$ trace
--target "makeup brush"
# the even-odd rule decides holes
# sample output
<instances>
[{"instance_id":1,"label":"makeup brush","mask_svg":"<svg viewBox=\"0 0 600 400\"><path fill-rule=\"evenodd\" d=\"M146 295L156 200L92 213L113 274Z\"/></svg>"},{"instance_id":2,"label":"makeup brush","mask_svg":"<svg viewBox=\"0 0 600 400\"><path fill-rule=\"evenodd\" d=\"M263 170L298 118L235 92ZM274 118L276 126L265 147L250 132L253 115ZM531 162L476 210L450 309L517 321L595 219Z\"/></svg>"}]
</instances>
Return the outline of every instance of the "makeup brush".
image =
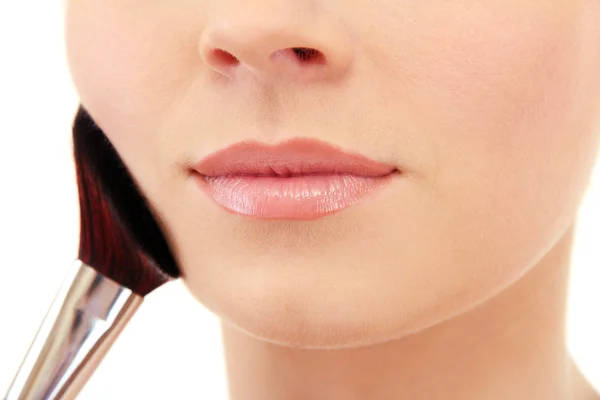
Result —
<instances>
[{"instance_id":1,"label":"makeup brush","mask_svg":"<svg viewBox=\"0 0 600 400\"><path fill-rule=\"evenodd\" d=\"M80 106L73 125L73 140L80 209L80 233L79 256L56 296L43 322L6 395L5 400L60 400L74 399L139 306L144 296L180 273L163 235L147 204L115 149L84 108Z\"/></svg>"}]
</instances>

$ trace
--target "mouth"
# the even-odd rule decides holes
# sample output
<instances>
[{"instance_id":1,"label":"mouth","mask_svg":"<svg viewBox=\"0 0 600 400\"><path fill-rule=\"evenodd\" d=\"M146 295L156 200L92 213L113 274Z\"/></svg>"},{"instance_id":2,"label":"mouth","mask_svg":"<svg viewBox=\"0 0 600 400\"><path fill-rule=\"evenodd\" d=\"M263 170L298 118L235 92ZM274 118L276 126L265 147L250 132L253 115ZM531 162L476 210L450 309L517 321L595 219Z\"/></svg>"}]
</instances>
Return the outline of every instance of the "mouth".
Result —
<instances>
[{"instance_id":1,"label":"mouth","mask_svg":"<svg viewBox=\"0 0 600 400\"><path fill-rule=\"evenodd\" d=\"M193 166L192 172L199 186L214 202L227 211L244 216L262 219L283 219L310 220L341 211L368 198L373 193L391 182L392 177L400 172L397 167L376 161L359 154L349 153L323 142L311 139L293 139L274 146L253 142L242 142L209 155Z\"/></svg>"}]
</instances>

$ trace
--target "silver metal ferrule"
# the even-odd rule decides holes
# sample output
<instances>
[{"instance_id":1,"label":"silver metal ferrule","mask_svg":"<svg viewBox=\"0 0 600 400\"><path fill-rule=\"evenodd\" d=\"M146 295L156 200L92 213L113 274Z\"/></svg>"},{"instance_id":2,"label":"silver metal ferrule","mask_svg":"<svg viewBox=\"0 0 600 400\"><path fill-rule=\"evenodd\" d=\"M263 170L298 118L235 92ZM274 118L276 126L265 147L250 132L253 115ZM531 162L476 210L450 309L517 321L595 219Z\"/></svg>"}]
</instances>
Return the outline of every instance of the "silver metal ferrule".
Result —
<instances>
[{"instance_id":1,"label":"silver metal ferrule","mask_svg":"<svg viewBox=\"0 0 600 400\"><path fill-rule=\"evenodd\" d=\"M61 287L44 320L4 399L9 400L63 400L74 399L139 306L144 299L130 290L105 277L78 259Z\"/></svg>"}]
</instances>

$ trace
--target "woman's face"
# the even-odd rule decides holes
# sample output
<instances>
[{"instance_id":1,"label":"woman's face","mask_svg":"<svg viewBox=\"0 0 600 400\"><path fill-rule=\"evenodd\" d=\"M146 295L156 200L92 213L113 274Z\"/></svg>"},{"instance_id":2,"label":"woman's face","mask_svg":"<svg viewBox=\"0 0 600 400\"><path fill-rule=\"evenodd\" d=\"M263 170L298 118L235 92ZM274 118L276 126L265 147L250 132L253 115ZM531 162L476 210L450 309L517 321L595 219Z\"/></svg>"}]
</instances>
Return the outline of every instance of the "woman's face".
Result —
<instances>
[{"instance_id":1,"label":"woman's face","mask_svg":"<svg viewBox=\"0 0 600 400\"><path fill-rule=\"evenodd\" d=\"M67 2L66 38L69 66L82 103L115 146L150 203L179 262L185 280L194 296L226 321L262 339L298 346L350 346L397 338L466 311L506 287L541 259L572 223L587 186L600 142L600 0L411 0L172 0L159 2L135 0L71 0ZM404 173L361 203L334 214L311 220L259 219L232 214L219 207L199 187L189 168L208 154L246 139L274 143L298 137L315 138L400 168ZM276 50L305 46L319 50L326 62L310 67L270 57ZM240 61L236 66L227 58L211 57L215 49L229 52Z\"/></svg>"}]
</instances>

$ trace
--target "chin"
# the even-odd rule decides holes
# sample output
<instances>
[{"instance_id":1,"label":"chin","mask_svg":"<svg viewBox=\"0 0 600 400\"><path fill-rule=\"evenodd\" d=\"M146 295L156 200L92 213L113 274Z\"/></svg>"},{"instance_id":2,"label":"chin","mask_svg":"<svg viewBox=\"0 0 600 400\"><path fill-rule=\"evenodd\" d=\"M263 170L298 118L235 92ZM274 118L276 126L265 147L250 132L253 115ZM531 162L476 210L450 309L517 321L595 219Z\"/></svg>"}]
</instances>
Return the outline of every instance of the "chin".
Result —
<instances>
[{"instance_id":1,"label":"chin","mask_svg":"<svg viewBox=\"0 0 600 400\"><path fill-rule=\"evenodd\" d=\"M297 308L292 312L286 311L288 307L275 304L243 307L238 306L234 309L223 309L211 308L222 320L225 325L238 330L253 338L278 345L288 347L310 349L337 349L367 346L399 338L409 333L411 324L407 320L404 329L401 322L397 320L392 324L382 320L382 317L375 318L362 314L353 313L351 309L343 309L332 307L323 307L314 311L313 306L305 303L302 308Z\"/></svg>"},{"instance_id":2,"label":"chin","mask_svg":"<svg viewBox=\"0 0 600 400\"><path fill-rule=\"evenodd\" d=\"M498 290L500 286L498 281L478 286L478 290L466 292L458 295L431 288L429 292L412 293L409 287L386 286L385 282L362 281L363 285L358 285L348 282L327 282L324 276L317 284L293 278L284 279L279 274L259 285L251 285L247 276L236 285L231 281L212 292L206 285L200 291L188 282L188 287L195 298L220 318L224 324L259 340L283 346L310 349L337 349L363 347L401 339L431 327L466 311Z\"/></svg>"}]
</instances>

